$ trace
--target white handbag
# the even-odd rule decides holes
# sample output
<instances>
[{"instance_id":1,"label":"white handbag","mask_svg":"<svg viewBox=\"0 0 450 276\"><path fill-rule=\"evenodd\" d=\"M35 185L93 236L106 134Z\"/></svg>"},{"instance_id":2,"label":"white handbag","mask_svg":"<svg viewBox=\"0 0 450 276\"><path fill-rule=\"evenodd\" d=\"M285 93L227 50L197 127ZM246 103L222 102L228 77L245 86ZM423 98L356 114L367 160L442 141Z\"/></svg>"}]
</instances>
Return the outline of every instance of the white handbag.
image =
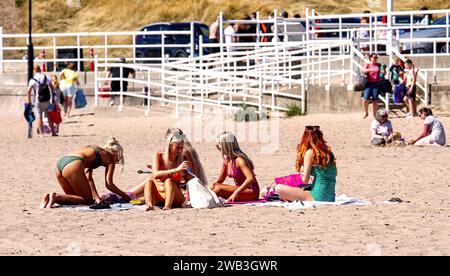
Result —
<instances>
[{"instance_id":1,"label":"white handbag","mask_svg":"<svg viewBox=\"0 0 450 276\"><path fill-rule=\"evenodd\" d=\"M207 208L209 209L219 207L223 207L222 203L214 192L208 188L202 185L201 180L191 173L190 173L194 178L187 182L190 203L192 207L198 209Z\"/></svg>"}]
</instances>

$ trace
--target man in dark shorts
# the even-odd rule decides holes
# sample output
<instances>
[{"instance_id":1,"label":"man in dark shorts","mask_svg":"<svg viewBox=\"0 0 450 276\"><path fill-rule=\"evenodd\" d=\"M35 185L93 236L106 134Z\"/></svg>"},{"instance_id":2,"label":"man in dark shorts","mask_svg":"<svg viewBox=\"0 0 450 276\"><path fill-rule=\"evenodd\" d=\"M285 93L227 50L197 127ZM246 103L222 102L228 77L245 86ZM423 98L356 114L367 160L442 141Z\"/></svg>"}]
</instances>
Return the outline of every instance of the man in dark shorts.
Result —
<instances>
[{"instance_id":1,"label":"man in dark shorts","mask_svg":"<svg viewBox=\"0 0 450 276\"><path fill-rule=\"evenodd\" d=\"M109 69L107 77L108 78L120 78L121 74L121 67L113 67ZM128 78L130 74L131 74L134 79L136 75L136 74L135 70L131 68L123 67L122 78ZM120 81L116 80L112 80L114 81L111 81L111 92L120 92L121 90L121 86ZM122 81L123 92L127 92L128 85L128 81ZM115 101L115 95L111 95L111 97L110 106L114 105ZM119 63L124 63L125 65L126 61L125 57L121 57Z\"/></svg>"}]
</instances>

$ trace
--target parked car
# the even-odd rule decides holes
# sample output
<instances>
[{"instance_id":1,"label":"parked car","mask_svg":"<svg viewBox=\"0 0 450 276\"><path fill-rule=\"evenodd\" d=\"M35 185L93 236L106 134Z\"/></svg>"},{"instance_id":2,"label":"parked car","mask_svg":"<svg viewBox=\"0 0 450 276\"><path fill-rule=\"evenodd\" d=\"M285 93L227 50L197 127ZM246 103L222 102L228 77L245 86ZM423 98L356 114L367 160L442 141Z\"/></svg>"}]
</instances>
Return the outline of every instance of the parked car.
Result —
<instances>
[{"instance_id":1,"label":"parked car","mask_svg":"<svg viewBox=\"0 0 450 276\"><path fill-rule=\"evenodd\" d=\"M324 30L329 29L335 31L317 33L316 37L325 38L339 38L339 32L334 30L339 28L339 18L331 18L329 19L322 19L315 22L317 24L330 24L328 25L323 25L319 27L316 27L316 30ZM361 22L361 18L357 17L352 17L350 18L342 18L341 22L343 25L342 29L346 29L353 28L357 27ZM392 24L410 24L411 20L411 16L407 15L400 15L395 17L394 15ZM413 16L413 24L421 21L423 17L421 16ZM408 28L398 30L401 34L406 33L411 30ZM342 38L348 38L348 32L344 31L342 33ZM382 22L382 16L377 16L377 22ZM368 13L367 16L371 16Z\"/></svg>"},{"instance_id":2,"label":"parked car","mask_svg":"<svg viewBox=\"0 0 450 276\"><path fill-rule=\"evenodd\" d=\"M178 34L170 35L164 35L165 54L172 58L181 58L191 56L191 47L180 47L174 45L191 44L191 35ZM191 31L191 22L184 22L180 23L155 23L144 27L140 30L141 32L184 31ZM206 25L198 22L194 22L194 56L199 56L199 37L203 35L203 43L209 43L209 27ZM136 58L160 58L162 55L162 47L153 47L149 48L136 48ZM153 34L149 35L140 35L136 36L136 45L156 45L154 46L162 45L162 36ZM204 55L209 54L209 49L205 47L203 53ZM170 45L172 46L165 46Z\"/></svg>"},{"instance_id":3,"label":"parked car","mask_svg":"<svg viewBox=\"0 0 450 276\"><path fill-rule=\"evenodd\" d=\"M450 33L450 27L444 27L447 23L447 19L445 16L440 18L429 26L436 26L436 28L431 28L423 29L416 31L412 32L412 38L447 38L447 29ZM402 44L402 52L407 53L434 53L433 43L425 42L413 42L411 48L411 43L406 42ZM441 42L436 44L436 51L439 53L450 53L450 46L445 42ZM411 33L407 33L400 36L400 39L411 39ZM450 15L448 21L450 24Z\"/></svg>"}]
</instances>

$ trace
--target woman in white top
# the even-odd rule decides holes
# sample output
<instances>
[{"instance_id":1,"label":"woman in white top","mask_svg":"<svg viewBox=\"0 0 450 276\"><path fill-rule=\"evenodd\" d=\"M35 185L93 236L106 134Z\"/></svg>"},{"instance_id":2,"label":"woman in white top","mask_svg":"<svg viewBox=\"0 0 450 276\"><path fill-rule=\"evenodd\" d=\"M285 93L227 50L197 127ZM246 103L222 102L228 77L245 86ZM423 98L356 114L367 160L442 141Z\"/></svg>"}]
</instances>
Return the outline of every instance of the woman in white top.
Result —
<instances>
[{"instance_id":1,"label":"woman in white top","mask_svg":"<svg viewBox=\"0 0 450 276\"><path fill-rule=\"evenodd\" d=\"M419 137L411 141L411 144L417 146L425 146L429 145L446 146L446 137L444 128L442 124L438 119L433 116L431 109L427 108L423 108L419 110L419 115L422 120L425 120L423 130Z\"/></svg>"},{"instance_id":2,"label":"woman in white top","mask_svg":"<svg viewBox=\"0 0 450 276\"><path fill-rule=\"evenodd\" d=\"M388 120L388 113L386 109L382 108L376 112L375 118L371 124L371 144L375 146L379 146L389 144L393 139L393 129L392 124L390 120Z\"/></svg>"}]
</instances>

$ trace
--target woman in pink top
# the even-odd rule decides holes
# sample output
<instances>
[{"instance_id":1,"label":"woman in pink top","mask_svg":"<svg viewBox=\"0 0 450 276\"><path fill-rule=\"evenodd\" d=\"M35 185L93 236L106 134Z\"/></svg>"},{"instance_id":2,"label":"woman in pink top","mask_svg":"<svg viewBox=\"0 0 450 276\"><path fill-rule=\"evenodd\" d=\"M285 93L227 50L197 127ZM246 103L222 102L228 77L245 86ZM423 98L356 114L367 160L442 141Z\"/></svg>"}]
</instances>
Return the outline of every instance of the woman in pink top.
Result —
<instances>
[{"instance_id":1,"label":"woman in pink top","mask_svg":"<svg viewBox=\"0 0 450 276\"><path fill-rule=\"evenodd\" d=\"M254 173L254 167L252 162L249 158L240 148L236 138L231 132L224 132L217 137L217 149L220 151L223 158L223 162L219 177L210 187L218 196L228 200L228 202L241 201L254 201L259 199L259 195L260 189ZM227 177L234 178L235 186L223 184Z\"/></svg>"},{"instance_id":2,"label":"woman in pink top","mask_svg":"<svg viewBox=\"0 0 450 276\"><path fill-rule=\"evenodd\" d=\"M369 113L368 112L368 108L371 100L373 104L373 111L374 117L378 109L378 105L380 88L379 87L380 79L379 75L380 71L380 64L377 63L378 58L377 54L372 53L370 56L370 63L365 65L363 72L367 74L367 83L364 91L363 100L365 110L365 114L364 119L368 117Z\"/></svg>"}]
</instances>

